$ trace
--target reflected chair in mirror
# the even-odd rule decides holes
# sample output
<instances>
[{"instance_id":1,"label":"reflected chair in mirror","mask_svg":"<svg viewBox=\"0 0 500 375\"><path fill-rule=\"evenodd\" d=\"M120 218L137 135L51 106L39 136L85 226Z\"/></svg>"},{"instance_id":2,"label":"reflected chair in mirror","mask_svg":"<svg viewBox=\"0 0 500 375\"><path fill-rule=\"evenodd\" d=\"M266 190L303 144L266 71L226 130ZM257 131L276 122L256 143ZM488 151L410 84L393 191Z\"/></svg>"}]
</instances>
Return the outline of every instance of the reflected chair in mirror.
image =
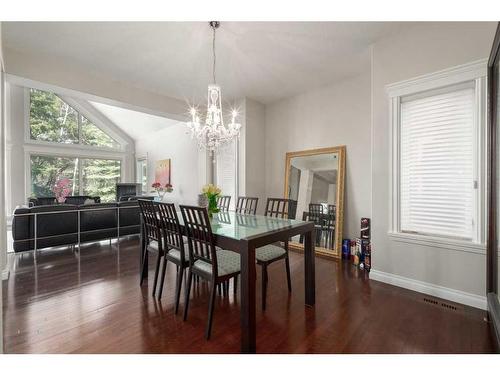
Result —
<instances>
[{"instance_id":1,"label":"reflected chair in mirror","mask_svg":"<svg viewBox=\"0 0 500 375\"><path fill-rule=\"evenodd\" d=\"M257 206L258 202L258 198L254 197L245 197L239 196L237 202L235 210L238 213L255 215L256 213Z\"/></svg>"},{"instance_id":2,"label":"reflected chair in mirror","mask_svg":"<svg viewBox=\"0 0 500 375\"><path fill-rule=\"evenodd\" d=\"M336 211L336 205L330 204L328 206L327 219L325 224L327 233L327 247L332 248L333 248L333 244L335 236Z\"/></svg>"},{"instance_id":3,"label":"reflected chair in mirror","mask_svg":"<svg viewBox=\"0 0 500 375\"><path fill-rule=\"evenodd\" d=\"M316 245L319 246L320 244L324 229L325 229L325 217L323 209L323 205L319 203L309 203L308 220L313 221L314 223L316 234Z\"/></svg>"},{"instance_id":4,"label":"reflected chair in mirror","mask_svg":"<svg viewBox=\"0 0 500 375\"><path fill-rule=\"evenodd\" d=\"M226 250L216 250L215 242L206 208L181 205L180 207L188 239L189 249L189 268L187 284L185 292L184 321L186 320L188 312L191 286L193 277L198 276L206 280L210 283L210 295L208 315L208 320L205 332L205 338L208 340L211 334L214 306L217 285L225 283L240 273L240 254Z\"/></svg>"},{"instance_id":5,"label":"reflected chair in mirror","mask_svg":"<svg viewBox=\"0 0 500 375\"><path fill-rule=\"evenodd\" d=\"M217 206L219 210L223 212L227 212L229 209L231 198L232 197L227 195L225 196L221 196L217 197Z\"/></svg>"},{"instance_id":6,"label":"reflected chair in mirror","mask_svg":"<svg viewBox=\"0 0 500 375\"><path fill-rule=\"evenodd\" d=\"M262 309L266 310L266 301L268 278L267 268L270 264L282 259L284 259L285 263L287 278L288 289L291 293L291 285L290 268L288 254L288 240L284 242L284 247L274 244L267 245L256 249L256 263L262 267ZM289 199L277 198L268 198L266 203L265 216L280 218L286 219L288 217L290 202L295 202Z\"/></svg>"},{"instance_id":7,"label":"reflected chair in mirror","mask_svg":"<svg viewBox=\"0 0 500 375\"><path fill-rule=\"evenodd\" d=\"M156 288L158 279L158 275L161 259L164 255L160 222L157 207L153 201L139 199L138 201L142 217L144 230L145 242L144 257L143 257L140 281L141 287L147 270L149 252L157 254L156 266L155 269L153 290L152 295L155 295Z\"/></svg>"},{"instance_id":8,"label":"reflected chair in mirror","mask_svg":"<svg viewBox=\"0 0 500 375\"><path fill-rule=\"evenodd\" d=\"M161 299L165 278L167 263L169 261L176 265L177 273L176 278L175 301L175 315L178 311L178 309L182 282L185 269L189 267L189 260L187 256L187 243L185 243L174 203L158 203L157 205L159 214L160 224L163 242L164 255L158 297L158 299Z\"/></svg>"}]
</instances>

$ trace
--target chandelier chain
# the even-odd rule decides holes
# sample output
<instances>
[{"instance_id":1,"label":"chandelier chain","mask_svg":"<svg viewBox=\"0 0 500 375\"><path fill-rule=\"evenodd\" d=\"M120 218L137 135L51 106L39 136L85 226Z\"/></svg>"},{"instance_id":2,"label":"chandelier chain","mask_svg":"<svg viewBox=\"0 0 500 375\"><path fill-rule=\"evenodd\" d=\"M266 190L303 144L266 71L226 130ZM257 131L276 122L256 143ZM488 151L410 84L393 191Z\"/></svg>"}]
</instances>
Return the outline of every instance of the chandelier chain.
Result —
<instances>
[{"instance_id":1,"label":"chandelier chain","mask_svg":"<svg viewBox=\"0 0 500 375\"><path fill-rule=\"evenodd\" d=\"M214 26L212 26L213 32L213 44L212 42L213 50L213 83L216 84L216 34L216 27Z\"/></svg>"}]
</instances>

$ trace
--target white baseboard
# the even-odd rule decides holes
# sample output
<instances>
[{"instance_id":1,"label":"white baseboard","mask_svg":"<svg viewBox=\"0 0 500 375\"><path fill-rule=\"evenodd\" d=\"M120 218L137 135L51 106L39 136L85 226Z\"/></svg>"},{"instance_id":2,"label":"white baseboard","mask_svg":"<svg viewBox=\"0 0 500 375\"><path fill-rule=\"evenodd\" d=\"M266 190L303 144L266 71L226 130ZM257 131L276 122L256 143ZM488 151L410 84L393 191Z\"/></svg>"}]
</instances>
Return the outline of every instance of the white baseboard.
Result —
<instances>
[{"instance_id":1,"label":"white baseboard","mask_svg":"<svg viewBox=\"0 0 500 375\"><path fill-rule=\"evenodd\" d=\"M382 282L437 297L484 310L487 310L487 301L486 296L482 296L461 291L409 278L372 269L370 272L370 279Z\"/></svg>"},{"instance_id":2,"label":"white baseboard","mask_svg":"<svg viewBox=\"0 0 500 375\"><path fill-rule=\"evenodd\" d=\"M2 269L1 276L1 280L7 280L9 277L9 269L7 268L3 270Z\"/></svg>"}]
</instances>

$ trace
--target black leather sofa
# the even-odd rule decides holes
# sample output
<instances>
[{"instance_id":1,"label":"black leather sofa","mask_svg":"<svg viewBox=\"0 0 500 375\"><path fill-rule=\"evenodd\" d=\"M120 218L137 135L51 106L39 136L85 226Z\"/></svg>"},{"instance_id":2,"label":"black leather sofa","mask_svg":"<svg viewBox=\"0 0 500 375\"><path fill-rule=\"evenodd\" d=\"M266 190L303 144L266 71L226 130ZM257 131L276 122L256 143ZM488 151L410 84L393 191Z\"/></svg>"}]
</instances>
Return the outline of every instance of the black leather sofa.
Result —
<instances>
[{"instance_id":1,"label":"black leather sofa","mask_svg":"<svg viewBox=\"0 0 500 375\"><path fill-rule=\"evenodd\" d=\"M96 196L67 196L64 204L77 205L82 205L89 199L94 201L94 203L101 203L100 197ZM29 198L29 206L31 207L35 206L50 205L54 205L58 204L55 197L54 196L50 197L43 197Z\"/></svg>"},{"instance_id":2,"label":"black leather sofa","mask_svg":"<svg viewBox=\"0 0 500 375\"><path fill-rule=\"evenodd\" d=\"M49 247L78 244L78 233L80 233L80 242L90 242L140 233L140 209L137 201L127 201L125 202L81 205L64 204L58 205L35 206L28 208L18 208L14 211L12 225L13 247L15 252L29 251L35 248L35 215L36 213L36 250ZM79 226L78 223L78 215L80 215Z\"/></svg>"}]
</instances>

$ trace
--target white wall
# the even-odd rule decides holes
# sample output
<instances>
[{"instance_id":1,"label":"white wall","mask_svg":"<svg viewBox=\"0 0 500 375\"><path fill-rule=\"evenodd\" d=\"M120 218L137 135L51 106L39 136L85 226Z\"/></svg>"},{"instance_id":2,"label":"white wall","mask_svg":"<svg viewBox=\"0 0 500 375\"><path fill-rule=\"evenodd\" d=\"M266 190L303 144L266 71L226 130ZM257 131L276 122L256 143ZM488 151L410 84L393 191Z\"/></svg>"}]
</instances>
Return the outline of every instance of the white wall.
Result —
<instances>
[{"instance_id":1,"label":"white wall","mask_svg":"<svg viewBox=\"0 0 500 375\"><path fill-rule=\"evenodd\" d=\"M366 74L271 104L266 106L265 116L266 124L265 132L266 156L265 164L266 178L266 196L282 197L284 192L285 156L286 152L334 146L346 145L345 205L344 210L344 237L351 238L359 236L360 217L371 217L370 119L370 84L369 65Z\"/></svg>"},{"instance_id":2,"label":"white wall","mask_svg":"<svg viewBox=\"0 0 500 375\"><path fill-rule=\"evenodd\" d=\"M197 204L197 199L202 187L207 182L205 152L199 151L196 143L186 132L186 127L185 123L179 122L178 124L172 125L162 130L145 135L136 141L136 157L142 157L147 156L148 162L148 188L154 182L156 161L171 158L171 183L174 189L172 193L166 193L164 200L170 202L190 204Z\"/></svg>"},{"instance_id":3,"label":"white wall","mask_svg":"<svg viewBox=\"0 0 500 375\"><path fill-rule=\"evenodd\" d=\"M240 137L240 186L239 190L240 195L255 197L259 198L257 210L258 215L264 213L266 202L265 177L265 167L266 159L264 137L265 139L265 109L264 105L245 97L244 102L244 121L243 136Z\"/></svg>"},{"instance_id":4,"label":"white wall","mask_svg":"<svg viewBox=\"0 0 500 375\"><path fill-rule=\"evenodd\" d=\"M373 102L373 132L372 175L373 190L372 211L372 268L371 277L409 287L457 301L485 307L485 271L486 261L484 252L480 254L463 251L397 242L388 238L389 222L389 153L390 149L389 106L385 85L488 57L496 27L496 23L429 23L417 26L380 41L373 46L372 66L373 82L372 94Z\"/></svg>"}]
</instances>

